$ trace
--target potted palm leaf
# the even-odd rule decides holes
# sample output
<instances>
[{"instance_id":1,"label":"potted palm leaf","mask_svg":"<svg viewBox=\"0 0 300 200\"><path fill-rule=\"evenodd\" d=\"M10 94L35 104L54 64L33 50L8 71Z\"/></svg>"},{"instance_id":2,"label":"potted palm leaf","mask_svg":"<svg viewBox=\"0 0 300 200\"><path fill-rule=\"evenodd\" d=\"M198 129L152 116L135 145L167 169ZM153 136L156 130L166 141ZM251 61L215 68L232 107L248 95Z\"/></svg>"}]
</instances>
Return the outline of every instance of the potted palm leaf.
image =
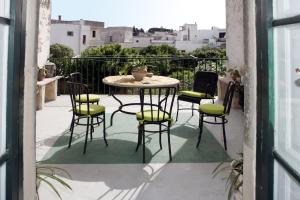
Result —
<instances>
[{"instance_id":1,"label":"potted palm leaf","mask_svg":"<svg viewBox=\"0 0 300 200\"><path fill-rule=\"evenodd\" d=\"M53 183L53 181L60 184L66 188L70 190L72 190L71 186L63 180L64 179L59 178L58 173L60 173L69 178L71 178L70 174L65 170L61 168L52 166L48 166L40 165L37 162L36 173L36 185L37 199L39 199L39 195L38 190L42 182L49 186L61 200L62 200L62 198L59 192Z\"/></svg>"},{"instance_id":2,"label":"potted palm leaf","mask_svg":"<svg viewBox=\"0 0 300 200\"><path fill-rule=\"evenodd\" d=\"M226 188L228 191L228 197L227 195L228 200L231 200L233 196L235 200L242 200L243 182L243 154L239 152L239 158L235 159L233 159L231 163L228 163L222 162L214 169L212 173L214 177L222 171L227 170L229 170L229 174L226 181Z\"/></svg>"}]
</instances>

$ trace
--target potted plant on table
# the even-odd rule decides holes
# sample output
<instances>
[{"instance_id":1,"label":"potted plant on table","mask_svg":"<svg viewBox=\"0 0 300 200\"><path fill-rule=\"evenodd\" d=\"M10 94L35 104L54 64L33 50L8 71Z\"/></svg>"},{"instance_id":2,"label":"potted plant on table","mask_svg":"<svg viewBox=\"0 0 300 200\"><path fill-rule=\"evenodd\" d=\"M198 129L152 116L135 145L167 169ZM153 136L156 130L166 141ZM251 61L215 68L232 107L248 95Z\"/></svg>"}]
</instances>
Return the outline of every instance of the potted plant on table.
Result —
<instances>
[{"instance_id":1,"label":"potted plant on table","mask_svg":"<svg viewBox=\"0 0 300 200\"><path fill-rule=\"evenodd\" d=\"M226 185L226 189L228 189L228 197L227 195L228 200L232 199L233 196L235 200L242 200L243 184L243 154L239 152L239 158L235 159L233 159L231 163L227 164L229 163L222 162L216 167L212 173L214 177L222 171L230 169L229 170L229 174L227 178Z\"/></svg>"}]
</instances>

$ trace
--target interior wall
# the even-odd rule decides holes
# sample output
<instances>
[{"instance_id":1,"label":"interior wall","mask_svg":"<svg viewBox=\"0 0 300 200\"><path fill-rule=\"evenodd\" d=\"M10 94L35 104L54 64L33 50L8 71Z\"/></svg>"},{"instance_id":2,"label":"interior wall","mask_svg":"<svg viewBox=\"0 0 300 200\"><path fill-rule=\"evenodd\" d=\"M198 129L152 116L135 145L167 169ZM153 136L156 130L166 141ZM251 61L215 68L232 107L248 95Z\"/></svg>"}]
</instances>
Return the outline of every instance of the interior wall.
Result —
<instances>
[{"instance_id":1,"label":"interior wall","mask_svg":"<svg viewBox=\"0 0 300 200\"><path fill-rule=\"evenodd\" d=\"M244 46L244 29L243 25L244 21L244 14L243 5L244 1L242 0L226 0L226 52L228 59L227 66L230 68L238 68L238 69L243 67L245 63Z\"/></svg>"},{"instance_id":2,"label":"interior wall","mask_svg":"<svg viewBox=\"0 0 300 200\"><path fill-rule=\"evenodd\" d=\"M255 171L256 165L256 80L257 82L256 73L256 23L255 16L256 18L255 1L251 0L226 0L226 48L228 59L228 67L232 67L243 68L244 77L243 81L245 89L245 102L244 115L245 119L244 130L244 143L243 147L244 161L243 186L243 200L254 200L256 188L255 187L256 175Z\"/></svg>"},{"instance_id":3,"label":"interior wall","mask_svg":"<svg viewBox=\"0 0 300 200\"><path fill-rule=\"evenodd\" d=\"M51 0L41 0L40 3L39 14L39 18L38 47L38 66L40 67L44 66L48 59L50 54L50 43L51 23Z\"/></svg>"},{"instance_id":4,"label":"interior wall","mask_svg":"<svg viewBox=\"0 0 300 200\"><path fill-rule=\"evenodd\" d=\"M245 118L244 145L243 152L244 150L244 156L243 193L243 200L255 200L256 182L256 133L257 125L256 115L257 111L256 108L257 97L256 99L257 87L257 62L256 57L257 53L256 48L256 10L255 1L251 0L244 0L244 24L243 22L244 29L244 43L245 65L246 69L245 92Z\"/></svg>"},{"instance_id":5,"label":"interior wall","mask_svg":"<svg viewBox=\"0 0 300 200\"><path fill-rule=\"evenodd\" d=\"M24 190L24 200L31 200L36 199L36 183L36 168L35 164L36 160L35 155L35 95L36 77L37 59L37 55L38 27L38 20L39 0L31 0L27 1L26 12L26 37L25 58L24 81L24 96L23 131L23 150L24 178L23 182Z\"/></svg>"}]
</instances>

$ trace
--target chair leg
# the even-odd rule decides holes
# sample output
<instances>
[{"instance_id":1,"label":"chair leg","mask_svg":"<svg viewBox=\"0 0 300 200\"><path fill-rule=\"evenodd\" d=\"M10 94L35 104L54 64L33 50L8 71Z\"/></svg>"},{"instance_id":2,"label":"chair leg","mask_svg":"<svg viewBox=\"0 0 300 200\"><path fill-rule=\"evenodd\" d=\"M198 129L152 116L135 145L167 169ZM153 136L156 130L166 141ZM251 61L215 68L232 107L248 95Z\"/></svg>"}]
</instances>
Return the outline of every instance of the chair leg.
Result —
<instances>
[{"instance_id":1,"label":"chair leg","mask_svg":"<svg viewBox=\"0 0 300 200\"><path fill-rule=\"evenodd\" d=\"M93 117L91 117L90 131L90 139L92 142L93 138L93 134L92 136L93 130Z\"/></svg>"},{"instance_id":2,"label":"chair leg","mask_svg":"<svg viewBox=\"0 0 300 200\"><path fill-rule=\"evenodd\" d=\"M223 115L222 120L223 133L224 147L226 151L227 149L226 135L225 128L225 118Z\"/></svg>"},{"instance_id":3,"label":"chair leg","mask_svg":"<svg viewBox=\"0 0 300 200\"><path fill-rule=\"evenodd\" d=\"M99 118L98 116L97 119L97 124L100 125ZM97 104L98 105L99 105L99 101L95 103Z\"/></svg>"},{"instance_id":4,"label":"chair leg","mask_svg":"<svg viewBox=\"0 0 300 200\"><path fill-rule=\"evenodd\" d=\"M194 103L192 103L192 108L191 106L192 112L192 116L194 116Z\"/></svg>"},{"instance_id":5,"label":"chair leg","mask_svg":"<svg viewBox=\"0 0 300 200\"><path fill-rule=\"evenodd\" d=\"M168 134L167 132L168 136L168 141L169 155L169 160L172 161L171 145L170 138L170 130L171 122L168 122Z\"/></svg>"},{"instance_id":6,"label":"chair leg","mask_svg":"<svg viewBox=\"0 0 300 200\"><path fill-rule=\"evenodd\" d=\"M105 111L103 114L103 136L106 146L108 146L108 143L106 139L106 124L105 115ZM97 118L98 120L98 117Z\"/></svg>"},{"instance_id":7,"label":"chair leg","mask_svg":"<svg viewBox=\"0 0 300 200\"><path fill-rule=\"evenodd\" d=\"M136 148L136 152L137 152L141 143L142 137L141 129L141 125L138 125L138 140Z\"/></svg>"},{"instance_id":8,"label":"chair leg","mask_svg":"<svg viewBox=\"0 0 300 200\"><path fill-rule=\"evenodd\" d=\"M141 131L142 135L143 149L143 163L145 163L145 136L144 125L142 125L142 130Z\"/></svg>"},{"instance_id":9,"label":"chair leg","mask_svg":"<svg viewBox=\"0 0 300 200\"><path fill-rule=\"evenodd\" d=\"M179 100L177 98L177 108L176 121L178 121L179 107Z\"/></svg>"},{"instance_id":10,"label":"chair leg","mask_svg":"<svg viewBox=\"0 0 300 200\"><path fill-rule=\"evenodd\" d=\"M70 136L68 148L72 147L71 146L74 129L74 125L75 121L74 114L73 116L70 128L71 134Z\"/></svg>"},{"instance_id":11,"label":"chair leg","mask_svg":"<svg viewBox=\"0 0 300 200\"><path fill-rule=\"evenodd\" d=\"M163 125L159 124L159 139L160 149L162 149L162 143L161 139L162 133L162 126Z\"/></svg>"},{"instance_id":12,"label":"chair leg","mask_svg":"<svg viewBox=\"0 0 300 200\"><path fill-rule=\"evenodd\" d=\"M87 153L86 152L87 144L88 137L89 127L90 124L89 123L89 117L87 117L87 126L85 140L84 149L83 154Z\"/></svg>"},{"instance_id":13,"label":"chair leg","mask_svg":"<svg viewBox=\"0 0 300 200\"><path fill-rule=\"evenodd\" d=\"M75 117L74 114L73 114L70 127L69 129L71 132L71 130L74 125L75 118L74 120Z\"/></svg>"},{"instance_id":14,"label":"chair leg","mask_svg":"<svg viewBox=\"0 0 300 200\"><path fill-rule=\"evenodd\" d=\"M198 148L200 143L203 130L203 122L204 118L203 114L200 114L199 122L199 126L200 130L199 132L198 141L196 147L197 148Z\"/></svg>"}]
</instances>

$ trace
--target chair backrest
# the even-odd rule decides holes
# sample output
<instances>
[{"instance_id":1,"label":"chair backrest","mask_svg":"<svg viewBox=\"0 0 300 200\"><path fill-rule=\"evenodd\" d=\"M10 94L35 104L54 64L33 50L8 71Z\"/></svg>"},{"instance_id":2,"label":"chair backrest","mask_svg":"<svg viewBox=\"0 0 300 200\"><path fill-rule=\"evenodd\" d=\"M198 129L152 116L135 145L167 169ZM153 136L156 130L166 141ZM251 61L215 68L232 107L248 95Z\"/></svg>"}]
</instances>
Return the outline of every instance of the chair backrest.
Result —
<instances>
[{"instance_id":1,"label":"chair backrest","mask_svg":"<svg viewBox=\"0 0 300 200\"><path fill-rule=\"evenodd\" d=\"M224 99L223 104L224 108L224 112L225 114L229 114L231 109L232 101L234 94L236 85L235 84L233 81L230 81L228 84Z\"/></svg>"},{"instance_id":2,"label":"chair backrest","mask_svg":"<svg viewBox=\"0 0 300 200\"><path fill-rule=\"evenodd\" d=\"M71 73L69 77L69 81L77 83L83 83L82 74L79 72L73 72L75 73Z\"/></svg>"},{"instance_id":3,"label":"chair backrest","mask_svg":"<svg viewBox=\"0 0 300 200\"><path fill-rule=\"evenodd\" d=\"M218 74L214 72L200 71L199 71L195 73L194 80L194 84L193 89L194 91L208 94L212 96L214 96L216 91L218 79Z\"/></svg>"},{"instance_id":4,"label":"chair backrest","mask_svg":"<svg viewBox=\"0 0 300 200\"><path fill-rule=\"evenodd\" d=\"M67 84L70 96L73 112L76 114L80 114L83 106L87 106L88 111L87 115L91 114L88 112L90 111L89 106L89 95L88 88L85 84L69 81L67 81ZM82 103L81 98L85 98L86 97L85 103L84 104L80 103L81 101Z\"/></svg>"},{"instance_id":5,"label":"chair backrest","mask_svg":"<svg viewBox=\"0 0 300 200\"><path fill-rule=\"evenodd\" d=\"M160 121L166 121L170 119L171 119L172 110L177 89L176 87L158 87L156 88L141 88L140 91L140 97L141 109L142 119L144 119L144 112L146 111L151 112L151 121L154 121L154 118L160 119Z\"/></svg>"}]
</instances>

